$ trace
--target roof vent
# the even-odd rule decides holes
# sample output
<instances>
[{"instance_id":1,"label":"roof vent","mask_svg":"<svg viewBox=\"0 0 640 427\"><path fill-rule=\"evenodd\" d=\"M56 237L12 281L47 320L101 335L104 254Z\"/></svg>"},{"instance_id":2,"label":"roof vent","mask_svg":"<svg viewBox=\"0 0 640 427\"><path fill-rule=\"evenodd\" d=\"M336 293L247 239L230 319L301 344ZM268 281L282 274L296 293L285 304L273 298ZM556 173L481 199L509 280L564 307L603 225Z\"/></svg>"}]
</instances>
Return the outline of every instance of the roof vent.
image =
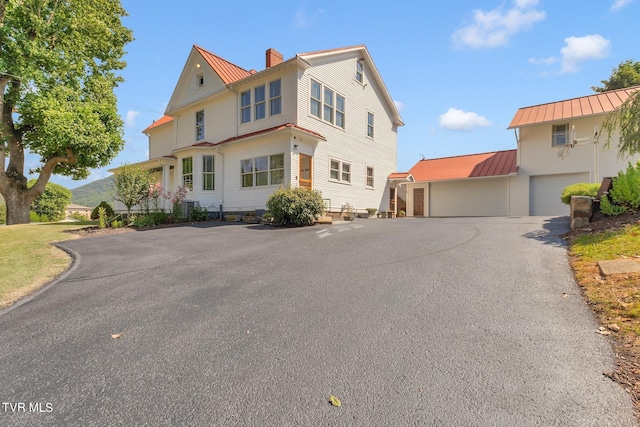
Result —
<instances>
[{"instance_id":1,"label":"roof vent","mask_svg":"<svg viewBox=\"0 0 640 427\"><path fill-rule=\"evenodd\" d=\"M283 62L283 55L276 50L277 49L269 48L266 52L266 68L270 68L271 67L279 64Z\"/></svg>"}]
</instances>

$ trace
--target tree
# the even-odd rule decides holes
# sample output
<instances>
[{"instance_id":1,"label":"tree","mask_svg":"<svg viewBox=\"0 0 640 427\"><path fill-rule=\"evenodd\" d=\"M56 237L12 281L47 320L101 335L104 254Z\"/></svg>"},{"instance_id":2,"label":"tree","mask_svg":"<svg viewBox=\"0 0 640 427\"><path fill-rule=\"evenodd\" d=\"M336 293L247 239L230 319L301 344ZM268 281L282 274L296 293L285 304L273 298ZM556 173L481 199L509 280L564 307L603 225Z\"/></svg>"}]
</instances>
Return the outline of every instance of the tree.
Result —
<instances>
[{"instance_id":1,"label":"tree","mask_svg":"<svg viewBox=\"0 0 640 427\"><path fill-rule=\"evenodd\" d=\"M592 86L592 90L596 92L602 92L634 86L640 85L640 62L636 62L632 60L627 60L618 64L618 67L613 69L611 76L608 80L602 80L604 87Z\"/></svg>"},{"instance_id":2,"label":"tree","mask_svg":"<svg viewBox=\"0 0 640 427\"><path fill-rule=\"evenodd\" d=\"M43 193L52 174L59 174L78 179L87 178L90 169L106 166L123 147L122 133L123 123L117 112L114 90L123 80L115 72L124 68L124 46L133 39L131 31L122 25L121 19L126 13L119 0L0 0L0 192L6 200L8 225L29 222L29 208L36 197ZM25 171L25 152L39 156L41 164L32 170ZM25 172L38 174L35 184L29 188Z\"/></svg>"},{"instance_id":3,"label":"tree","mask_svg":"<svg viewBox=\"0 0 640 427\"><path fill-rule=\"evenodd\" d=\"M42 217L46 217L49 221L58 221L64 219L67 206L70 202L72 198L72 194L70 190L61 185L50 182L46 184L44 192L35 199L32 204L31 209L32 210ZM28 182L29 187L34 186L37 180L33 179Z\"/></svg>"},{"instance_id":4,"label":"tree","mask_svg":"<svg viewBox=\"0 0 640 427\"><path fill-rule=\"evenodd\" d=\"M136 165L129 165L125 164L115 172L114 189L114 196L115 200L122 202L127 209L129 215L133 206L140 204L147 199L149 195L150 187L154 181L150 172Z\"/></svg>"},{"instance_id":5,"label":"tree","mask_svg":"<svg viewBox=\"0 0 640 427\"><path fill-rule=\"evenodd\" d=\"M632 92L628 98L618 107L607 115L602 125L603 133L607 134L606 139L605 147L609 149L614 134L619 131L618 157L622 158L633 155L640 152L640 90Z\"/></svg>"}]
</instances>

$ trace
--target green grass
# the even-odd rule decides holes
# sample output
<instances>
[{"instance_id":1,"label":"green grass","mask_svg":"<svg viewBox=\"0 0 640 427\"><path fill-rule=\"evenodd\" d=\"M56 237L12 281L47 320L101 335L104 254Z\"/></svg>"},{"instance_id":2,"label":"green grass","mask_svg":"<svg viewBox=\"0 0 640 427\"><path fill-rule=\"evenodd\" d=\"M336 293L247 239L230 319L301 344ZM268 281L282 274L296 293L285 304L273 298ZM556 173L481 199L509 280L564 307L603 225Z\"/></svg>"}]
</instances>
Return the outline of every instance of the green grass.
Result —
<instances>
[{"instance_id":1,"label":"green grass","mask_svg":"<svg viewBox=\"0 0 640 427\"><path fill-rule=\"evenodd\" d=\"M609 231L595 235L587 235L576 238L572 243L571 253L576 256L582 261L588 262L615 259L623 257L629 257L640 256L640 225L634 225L618 231Z\"/></svg>"},{"instance_id":2,"label":"green grass","mask_svg":"<svg viewBox=\"0 0 640 427\"><path fill-rule=\"evenodd\" d=\"M67 240L76 236L64 231L81 228L96 222L76 222L74 223L41 223L7 226L0 226L0 308L9 305L26 295L30 294L62 273L70 265L70 259L67 254L51 245L52 242Z\"/></svg>"}]
</instances>

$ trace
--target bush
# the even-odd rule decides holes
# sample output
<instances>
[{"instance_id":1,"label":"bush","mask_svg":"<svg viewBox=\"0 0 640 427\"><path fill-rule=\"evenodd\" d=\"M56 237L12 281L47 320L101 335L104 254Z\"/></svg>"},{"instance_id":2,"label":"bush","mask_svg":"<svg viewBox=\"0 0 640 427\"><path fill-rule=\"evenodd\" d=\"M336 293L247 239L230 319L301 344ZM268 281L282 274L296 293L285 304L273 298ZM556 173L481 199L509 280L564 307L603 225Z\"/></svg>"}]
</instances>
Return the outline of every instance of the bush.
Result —
<instances>
[{"instance_id":1,"label":"bush","mask_svg":"<svg viewBox=\"0 0 640 427\"><path fill-rule=\"evenodd\" d=\"M294 188L281 188L270 195L267 201L267 208L273 216L275 223L283 225L294 225L298 226L311 225L314 223L316 217L320 215L324 212L324 206L321 194L316 190L310 190L300 187Z\"/></svg>"},{"instance_id":2,"label":"bush","mask_svg":"<svg viewBox=\"0 0 640 427\"><path fill-rule=\"evenodd\" d=\"M570 204L571 196L587 196L594 197L596 196L600 186L600 184L596 183L577 183L568 186L564 188L561 195L561 199L562 203L566 204Z\"/></svg>"},{"instance_id":3,"label":"bush","mask_svg":"<svg viewBox=\"0 0 640 427\"><path fill-rule=\"evenodd\" d=\"M39 222L50 222L50 219L45 215L41 215L34 211L30 211L30 222L34 222L32 223Z\"/></svg>"},{"instance_id":4,"label":"bush","mask_svg":"<svg viewBox=\"0 0 640 427\"><path fill-rule=\"evenodd\" d=\"M620 171L617 177L613 178L612 183L612 188L609 193L612 201L619 205L625 206L632 209L638 209L640 206L640 164L636 164L635 168L630 162L625 172Z\"/></svg>"},{"instance_id":5,"label":"bush","mask_svg":"<svg viewBox=\"0 0 640 427\"><path fill-rule=\"evenodd\" d=\"M600 208L603 214L609 216L618 215L624 213L628 209L624 206L612 204L606 194L601 198L600 204Z\"/></svg>"},{"instance_id":6,"label":"bush","mask_svg":"<svg viewBox=\"0 0 640 427\"><path fill-rule=\"evenodd\" d=\"M80 212L72 212L70 215L70 217L76 220L81 221L87 221L88 219L87 215Z\"/></svg>"},{"instance_id":7,"label":"bush","mask_svg":"<svg viewBox=\"0 0 640 427\"><path fill-rule=\"evenodd\" d=\"M108 217L113 217L114 215L114 211L112 207L105 201L102 201L99 205L92 210L90 218L93 220L99 219L99 215L98 211L100 207L104 208L106 213L107 218Z\"/></svg>"},{"instance_id":8,"label":"bush","mask_svg":"<svg viewBox=\"0 0 640 427\"><path fill-rule=\"evenodd\" d=\"M192 210L190 216L191 220L194 221L206 221L208 218L208 213L207 209L203 207L195 206Z\"/></svg>"}]
</instances>

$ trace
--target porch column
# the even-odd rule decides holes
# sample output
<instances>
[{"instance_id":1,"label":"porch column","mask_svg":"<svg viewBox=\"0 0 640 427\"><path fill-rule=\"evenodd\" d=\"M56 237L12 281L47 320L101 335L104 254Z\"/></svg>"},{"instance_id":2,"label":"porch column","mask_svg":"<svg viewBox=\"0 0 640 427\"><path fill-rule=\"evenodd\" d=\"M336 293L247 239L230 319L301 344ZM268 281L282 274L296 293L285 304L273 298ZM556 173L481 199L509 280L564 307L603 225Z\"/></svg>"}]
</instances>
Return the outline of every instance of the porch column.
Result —
<instances>
[{"instance_id":1,"label":"porch column","mask_svg":"<svg viewBox=\"0 0 640 427\"><path fill-rule=\"evenodd\" d=\"M162 167L162 186L165 191L169 190L168 189L169 182L170 178L169 173L170 168L167 164L163 164Z\"/></svg>"}]
</instances>

